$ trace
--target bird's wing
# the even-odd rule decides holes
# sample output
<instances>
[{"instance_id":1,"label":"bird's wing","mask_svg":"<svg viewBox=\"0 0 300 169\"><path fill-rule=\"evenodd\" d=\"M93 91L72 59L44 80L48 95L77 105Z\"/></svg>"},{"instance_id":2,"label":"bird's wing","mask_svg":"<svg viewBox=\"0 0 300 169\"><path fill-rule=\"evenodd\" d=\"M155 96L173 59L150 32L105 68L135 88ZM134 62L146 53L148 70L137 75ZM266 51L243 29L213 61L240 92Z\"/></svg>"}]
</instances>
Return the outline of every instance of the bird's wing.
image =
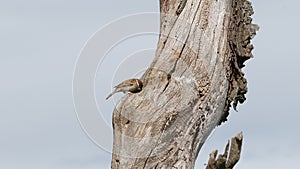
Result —
<instances>
[{"instance_id":1,"label":"bird's wing","mask_svg":"<svg viewBox=\"0 0 300 169\"><path fill-rule=\"evenodd\" d=\"M128 83L121 83L116 86L115 87L115 88L119 88L128 87L129 86ZM132 85L134 84L129 84Z\"/></svg>"}]
</instances>

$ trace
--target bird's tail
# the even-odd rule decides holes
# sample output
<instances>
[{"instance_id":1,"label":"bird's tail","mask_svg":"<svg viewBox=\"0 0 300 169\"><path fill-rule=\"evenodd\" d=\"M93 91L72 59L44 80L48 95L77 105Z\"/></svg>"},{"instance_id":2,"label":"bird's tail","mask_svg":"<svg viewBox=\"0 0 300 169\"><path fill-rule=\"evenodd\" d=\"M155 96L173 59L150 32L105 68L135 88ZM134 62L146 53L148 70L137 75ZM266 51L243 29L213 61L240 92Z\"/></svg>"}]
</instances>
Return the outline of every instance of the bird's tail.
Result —
<instances>
[{"instance_id":1,"label":"bird's tail","mask_svg":"<svg viewBox=\"0 0 300 169\"><path fill-rule=\"evenodd\" d=\"M119 91L115 90L107 96L106 99L107 100L114 94L118 92Z\"/></svg>"}]
</instances>

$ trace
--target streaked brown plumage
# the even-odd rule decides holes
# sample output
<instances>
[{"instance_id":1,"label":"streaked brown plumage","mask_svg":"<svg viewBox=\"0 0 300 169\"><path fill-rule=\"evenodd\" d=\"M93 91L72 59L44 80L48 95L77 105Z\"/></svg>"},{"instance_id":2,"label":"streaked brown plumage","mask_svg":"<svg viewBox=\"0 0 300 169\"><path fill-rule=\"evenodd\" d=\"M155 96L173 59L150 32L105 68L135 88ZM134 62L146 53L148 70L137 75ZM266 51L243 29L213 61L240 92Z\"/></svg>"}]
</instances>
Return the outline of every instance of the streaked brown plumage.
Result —
<instances>
[{"instance_id":1,"label":"streaked brown plumage","mask_svg":"<svg viewBox=\"0 0 300 169\"><path fill-rule=\"evenodd\" d=\"M106 101L108 99L114 94L118 92L122 92L127 93L125 92L133 93L137 93L141 91L143 87L143 84L141 80L137 79L131 79L124 81L116 86L115 85L115 90L106 97Z\"/></svg>"}]
</instances>

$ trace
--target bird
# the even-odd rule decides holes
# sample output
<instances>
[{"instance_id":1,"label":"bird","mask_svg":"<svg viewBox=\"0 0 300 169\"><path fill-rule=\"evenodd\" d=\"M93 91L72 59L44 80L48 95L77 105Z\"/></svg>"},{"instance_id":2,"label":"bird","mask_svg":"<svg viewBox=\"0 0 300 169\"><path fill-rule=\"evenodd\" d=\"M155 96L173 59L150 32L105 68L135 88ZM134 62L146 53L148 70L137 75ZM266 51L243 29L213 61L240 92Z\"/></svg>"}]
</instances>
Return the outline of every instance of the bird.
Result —
<instances>
[{"instance_id":1,"label":"bird","mask_svg":"<svg viewBox=\"0 0 300 169\"><path fill-rule=\"evenodd\" d=\"M118 92L120 92L127 93L125 92L132 93L137 93L141 91L143 87L143 84L141 80L137 79L130 79L126 80L122 82L113 88L115 88L115 90L106 97L106 101L108 99L114 94Z\"/></svg>"}]
</instances>

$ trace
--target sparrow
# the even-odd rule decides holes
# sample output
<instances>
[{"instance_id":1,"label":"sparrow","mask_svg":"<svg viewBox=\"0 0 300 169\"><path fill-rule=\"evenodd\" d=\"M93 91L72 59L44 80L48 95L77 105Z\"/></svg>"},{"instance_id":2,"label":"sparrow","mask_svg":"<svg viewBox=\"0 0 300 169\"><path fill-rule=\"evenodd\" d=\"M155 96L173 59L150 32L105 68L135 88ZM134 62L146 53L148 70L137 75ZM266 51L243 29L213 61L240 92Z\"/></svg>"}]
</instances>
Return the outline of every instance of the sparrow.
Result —
<instances>
[{"instance_id":1,"label":"sparrow","mask_svg":"<svg viewBox=\"0 0 300 169\"><path fill-rule=\"evenodd\" d=\"M118 92L120 92L127 93L125 92L132 93L137 93L141 91L143 87L143 84L141 80L137 79L131 79L124 81L113 88L115 88L115 90L106 97L106 101L108 99L114 94Z\"/></svg>"}]
</instances>

